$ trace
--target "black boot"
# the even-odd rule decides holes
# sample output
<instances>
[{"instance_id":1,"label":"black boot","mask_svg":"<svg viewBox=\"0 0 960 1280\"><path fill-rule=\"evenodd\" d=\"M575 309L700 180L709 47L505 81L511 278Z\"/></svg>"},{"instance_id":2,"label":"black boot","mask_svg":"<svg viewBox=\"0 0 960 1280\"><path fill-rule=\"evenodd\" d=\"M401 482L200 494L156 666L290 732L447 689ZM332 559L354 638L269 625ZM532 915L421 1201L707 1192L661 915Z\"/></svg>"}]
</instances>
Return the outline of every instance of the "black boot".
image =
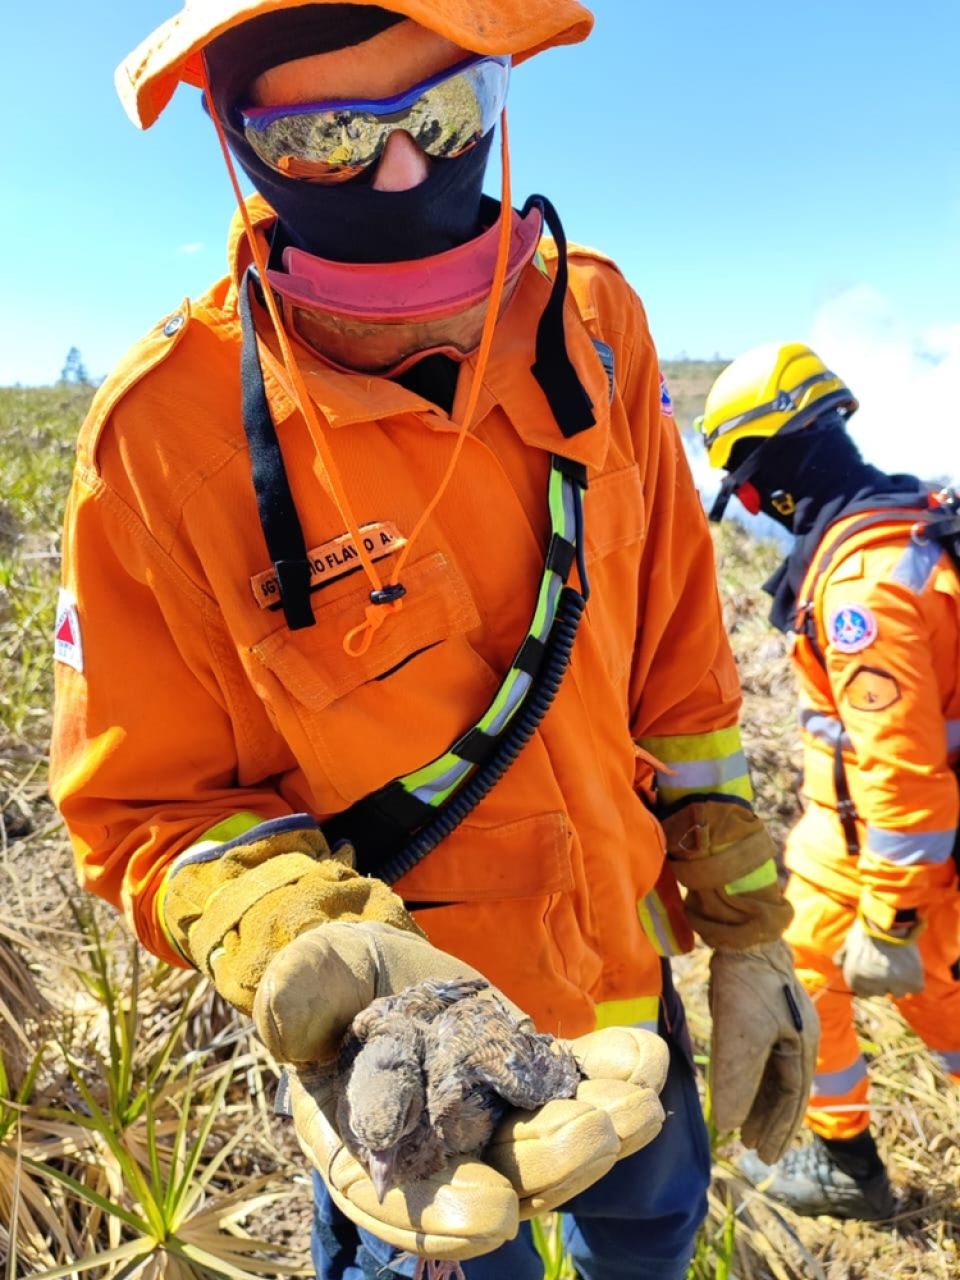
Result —
<instances>
[{"instance_id":1,"label":"black boot","mask_svg":"<svg viewBox=\"0 0 960 1280\"><path fill-rule=\"evenodd\" d=\"M738 1162L740 1170L750 1182L769 1197L803 1216L829 1215L834 1217L873 1221L890 1218L896 1212L896 1203L886 1170L879 1156L872 1134L868 1130L852 1139L842 1140L825 1140L816 1135L805 1146L790 1151L775 1165L765 1165L754 1152L746 1152Z\"/></svg>"}]
</instances>

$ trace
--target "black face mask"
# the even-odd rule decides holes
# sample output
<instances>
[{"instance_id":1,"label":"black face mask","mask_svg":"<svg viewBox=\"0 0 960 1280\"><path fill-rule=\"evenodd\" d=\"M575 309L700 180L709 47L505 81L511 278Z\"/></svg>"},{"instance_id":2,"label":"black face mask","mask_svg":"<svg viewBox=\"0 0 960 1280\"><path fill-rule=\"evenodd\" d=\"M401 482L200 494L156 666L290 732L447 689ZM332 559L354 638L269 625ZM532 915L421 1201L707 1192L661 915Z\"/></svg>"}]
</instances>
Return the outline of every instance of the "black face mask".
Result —
<instances>
[{"instance_id":1,"label":"black face mask","mask_svg":"<svg viewBox=\"0 0 960 1280\"><path fill-rule=\"evenodd\" d=\"M793 534L801 535L810 528L823 508L866 489L880 486L887 477L864 461L856 445L847 433L842 415L831 413L795 433L773 436L763 444L749 481L759 494L761 510ZM753 442L748 439L737 443L731 455L730 470L734 471L750 453Z\"/></svg>"},{"instance_id":2,"label":"black face mask","mask_svg":"<svg viewBox=\"0 0 960 1280\"><path fill-rule=\"evenodd\" d=\"M795 625L796 598L825 531L847 511L864 502L882 506L893 500L904 502L920 499L926 488L915 476L889 475L865 462L853 440L848 436L842 416L832 412L794 435L774 436L765 445L750 480L760 495L762 510L795 535L794 548L763 588L773 599L770 615L772 624L786 633ZM731 455L731 468L746 461L751 441L741 441Z\"/></svg>"},{"instance_id":3,"label":"black face mask","mask_svg":"<svg viewBox=\"0 0 960 1280\"><path fill-rule=\"evenodd\" d=\"M303 6L260 16L225 33L208 45L205 54L214 107L237 162L278 215L283 242L328 259L343 262L393 262L435 256L478 236L483 178L493 138L492 130L473 149L454 160L431 160L427 180L405 192L380 192L370 186L373 170L347 183L329 186L283 176L264 163L247 143L235 111L255 79L264 71L287 61L361 44L404 18L373 5L336 4Z\"/></svg>"}]
</instances>

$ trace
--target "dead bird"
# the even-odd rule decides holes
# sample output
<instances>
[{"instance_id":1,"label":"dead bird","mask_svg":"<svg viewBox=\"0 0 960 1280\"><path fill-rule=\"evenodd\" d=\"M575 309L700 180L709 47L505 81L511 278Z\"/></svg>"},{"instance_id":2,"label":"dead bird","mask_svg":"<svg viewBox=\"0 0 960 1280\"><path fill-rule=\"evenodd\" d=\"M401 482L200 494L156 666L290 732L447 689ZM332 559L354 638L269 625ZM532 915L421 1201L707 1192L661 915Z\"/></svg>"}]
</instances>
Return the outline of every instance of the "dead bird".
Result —
<instances>
[{"instance_id":1,"label":"dead bird","mask_svg":"<svg viewBox=\"0 0 960 1280\"><path fill-rule=\"evenodd\" d=\"M576 1061L552 1036L522 1029L497 999L477 996L460 1001L439 1014L430 1027L426 1042L427 1109L432 1127L440 1134L450 1154L477 1154L483 1150L508 1106L530 1111L555 1098L573 1096L581 1077Z\"/></svg>"},{"instance_id":2,"label":"dead bird","mask_svg":"<svg viewBox=\"0 0 960 1280\"><path fill-rule=\"evenodd\" d=\"M426 1034L433 1021L452 1004L475 995L489 985L481 980L466 979L459 981L424 981L396 994L374 1000L354 1018L341 1043L338 1060L339 1090L337 1125L346 1145L368 1170L379 1200L398 1181L424 1178L442 1168L447 1158L439 1135L432 1126L426 1104Z\"/></svg>"},{"instance_id":3,"label":"dead bird","mask_svg":"<svg viewBox=\"0 0 960 1280\"><path fill-rule=\"evenodd\" d=\"M451 982L426 982L373 1002L355 1018L342 1043L339 1062L340 1084L337 1119L343 1142L368 1170L380 1200L391 1186L432 1175L458 1155L480 1155L508 1106L531 1110L555 1097L572 1097L581 1077L575 1059L552 1037L521 1028L484 980L474 979Z\"/></svg>"},{"instance_id":4,"label":"dead bird","mask_svg":"<svg viewBox=\"0 0 960 1280\"><path fill-rule=\"evenodd\" d=\"M399 1181L426 1177L443 1166L446 1160L439 1135L432 1128L426 1102L424 1024L395 1013L385 1015L371 1036L358 1047L341 1079L336 1119L342 1140L368 1171L379 1201Z\"/></svg>"}]
</instances>

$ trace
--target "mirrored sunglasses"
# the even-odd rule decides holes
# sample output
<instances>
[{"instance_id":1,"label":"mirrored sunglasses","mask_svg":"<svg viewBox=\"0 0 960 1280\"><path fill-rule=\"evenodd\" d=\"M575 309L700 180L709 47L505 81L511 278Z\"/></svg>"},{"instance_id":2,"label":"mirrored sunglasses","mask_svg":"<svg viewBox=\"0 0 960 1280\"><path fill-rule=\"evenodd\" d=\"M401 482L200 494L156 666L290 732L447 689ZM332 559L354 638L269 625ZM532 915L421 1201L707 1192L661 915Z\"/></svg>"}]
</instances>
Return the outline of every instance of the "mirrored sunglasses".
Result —
<instances>
[{"instance_id":1,"label":"mirrored sunglasses","mask_svg":"<svg viewBox=\"0 0 960 1280\"><path fill-rule=\"evenodd\" d=\"M284 175L327 184L345 182L377 163L393 131L404 130L429 157L454 158L474 147L493 127L504 106L509 79L510 57L475 57L455 65L396 96L380 100L336 101L240 109L240 117L246 140L263 162Z\"/></svg>"}]
</instances>

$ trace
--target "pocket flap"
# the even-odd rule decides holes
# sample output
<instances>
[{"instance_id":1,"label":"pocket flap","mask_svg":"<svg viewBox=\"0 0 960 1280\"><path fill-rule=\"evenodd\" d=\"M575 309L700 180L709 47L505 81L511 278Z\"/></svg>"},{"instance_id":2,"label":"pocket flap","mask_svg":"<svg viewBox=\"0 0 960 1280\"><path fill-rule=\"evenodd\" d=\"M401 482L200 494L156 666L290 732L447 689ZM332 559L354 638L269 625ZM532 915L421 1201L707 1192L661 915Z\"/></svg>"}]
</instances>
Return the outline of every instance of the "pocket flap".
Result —
<instances>
[{"instance_id":1,"label":"pocket flap","mask_svg":"<svg viewBox=\"0 0 960 1280\"><path fill-rule=\"evenodd\" d=\"M627 546L642 541L645 529L645 503L638 464L627 467L592 478L586 494L584 519L586 560L588 564L623 546Z\"/></svg>"},{"instance_id":2,"label":"pocket flap","mask_svg":"<svg viewBox=\"0 0 960 1280\"><path fill-rule=\"evenodd\" d=\"M343 649L343 637L364 618L370 590L369 582L325 605L321 603L315 611L315 626L295 631L282 627L253 647L253 654L305 708L318 712L357 687L381 676L424 648L477 628L481 620L465 580L442 552L435 551L404 568L402 579L408 593L399 611L388 616L365 654L352 656Z\"/></svg>"},{"instance_id":3,"label":"pocket flap","mask_svg":"<svg viewBox=\"0 0 960 1280\"><path fill-rule=\"evenodd\" d=\"M485 827L465 823L458 827L416 866L396 883L395 888L407 901L432 902L460 902L545 896L572 891L574 884L566 817L561 811L531 815L511 822Z\"/></svg>"}]
</instances>

